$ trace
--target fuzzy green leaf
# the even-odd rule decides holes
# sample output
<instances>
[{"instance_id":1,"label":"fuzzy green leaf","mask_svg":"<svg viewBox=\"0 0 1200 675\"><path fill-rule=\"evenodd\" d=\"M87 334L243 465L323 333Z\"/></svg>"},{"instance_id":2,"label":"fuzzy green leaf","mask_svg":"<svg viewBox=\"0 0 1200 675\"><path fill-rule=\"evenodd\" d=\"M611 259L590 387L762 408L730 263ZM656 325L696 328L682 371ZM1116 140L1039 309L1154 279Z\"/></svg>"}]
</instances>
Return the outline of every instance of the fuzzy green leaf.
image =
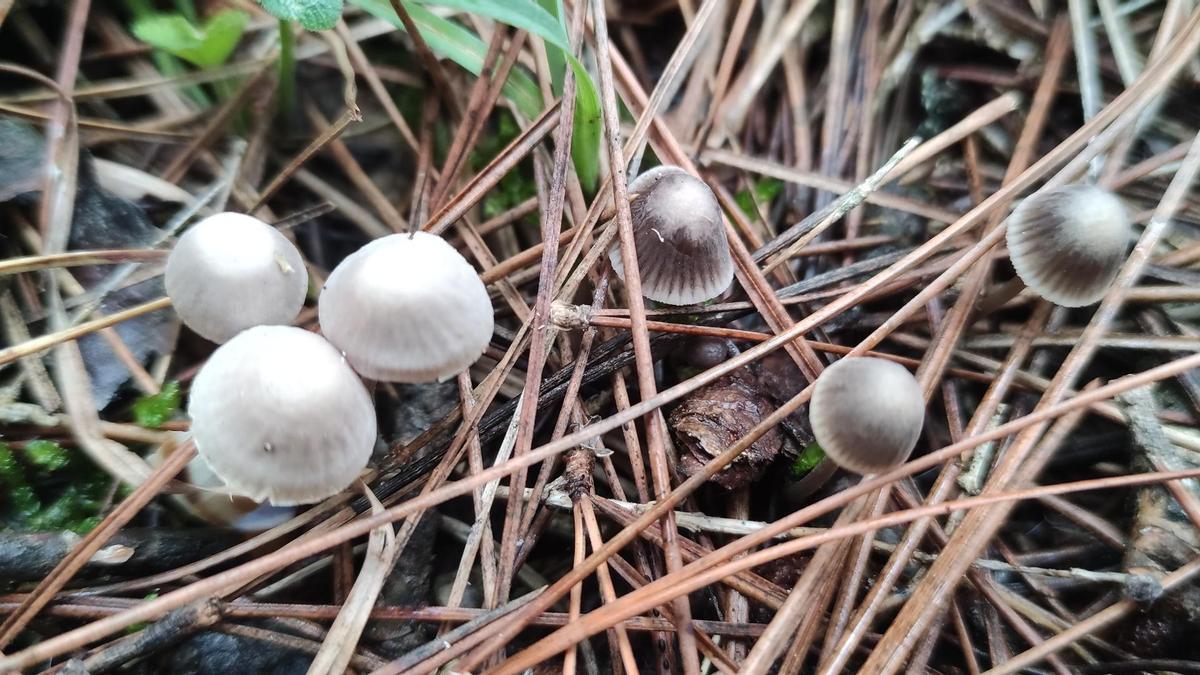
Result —
<instances>
[{"instance_id":1,"label":"fuzzy green leaf","mask_svg":"<svg viewBox=\"0 0 1200 675\"><path fill-rule=\"evenodd\" d=\"M269 13L281 20L298 22L304 28L311 31L326 30L333 28L341 16L343 8L343 0L258 0L263 8Z\"/></svg>"},{"instance_id":2,"label":"fuzzy green leaf","mask_svg":"<svg viewBox=\"0 0 1200 675\"><path fill-rule=\"evenodd\" d=\"M181 14L150 14L136 18L131 27L132 32L138 39L197 66L205 68L220 66L225 62L236 47L244 30L249 17L244 13L230 8L214 13L202 26L196 26Z\"/></svg>"},{"instance_id":3,"label":"fuzzy green leaf","mask_svg":"<svg viewBox=\"0 0 1200 675\"><path fill-rule=\"evenodd\" d=\"M133 410L135 421L139 426L150 428L159 428L173 416L179 408L180 402L180 390L178 382L170 381L164 384L159 393L142 397L134 403Z\"/></svg>"}]
</instances>

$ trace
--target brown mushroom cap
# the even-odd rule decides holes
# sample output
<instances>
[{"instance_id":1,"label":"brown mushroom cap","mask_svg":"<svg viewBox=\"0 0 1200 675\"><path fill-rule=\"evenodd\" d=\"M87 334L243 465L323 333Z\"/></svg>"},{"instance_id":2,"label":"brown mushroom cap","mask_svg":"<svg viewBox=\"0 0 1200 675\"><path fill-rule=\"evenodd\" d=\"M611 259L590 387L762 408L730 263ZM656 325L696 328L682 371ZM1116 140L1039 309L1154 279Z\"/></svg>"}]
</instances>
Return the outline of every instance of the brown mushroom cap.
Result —
<instances>
[{"instance_id":1,"label":"brown mushroom cap","mask_svg":"<svg viewBox=\"0 0 1200 675\"><path fill-rule=\"evenodd\" d=\"M1014 210L1008 222L1006 235L1012 263L1022 281L1039 296L1064 307L1080 307L1095 303L1103 297L1126 259L1131 232L1130 220L1124 204L1108 190L1092 185L1073 185L1044 190L1028 197Z\"/></svg>"},{"instance_id":2,"label":"brown mushroom cap","mask_svg":"<svg viewBox=\"0 0 1200 675\"><path fill-rule=\"evenodd\" d=\"M924 400L920 386L908 370L891 361L869 357L846 357L824 370L818 378L809 407L810 422L815 438L828 457L840 466L860 474L881 473L903 464L911 453L921 433L924 419Z\"/></svg>"},{"instance_id":3,"label":"brown mushroom cap","mask_svg":"<svg viewBox=\"0 0 1200 675\"><path fill-rule=\"evenodd\" d=\"M413 235L399 234L377 239L345 259L329 276L319 298L319 320L326 338L345 353L346 358L361 375L378 380L415 383L435 381L463 371L479 358L490 341L494 329L492 305L485 287L472 266L442 237L419 231Z\"/></svg>"},{"instance_id":4,"label":"brown mushroom cap","mask_svg":"<svg viewBox=\"0 0 1200 675\"><path fill-rule=\"evenodd\" d=\"M665 165L646 171L630 183L629 192L639 194L630 205L639 272L644 296L661 303L673 305L695 304L715 298L728 288L733 278L733 265L723 224L721 209L710 188L702 181L677 167ZM624 271L619 242L614 242L609 251L610 262L618 276L624 280Z\"/></svg>"},{"instance_id":5,"label":"brown mushroom cap","mask_svg":"<svg viewBox=\"0 0 1200 675\"><path fill-rule=\"evenodd\" d=\"M285 325L293 322L302 307L307 293L308 274L297 248L274 228L260 220L244 214L220 213L204 219L189 228L180 238L168 257L164 279L166 290L179 316L188 327L203 337L217 343L225 342L244 329L259 325Z\"/></svg>"},{"instance_id":6,"label":"brown mushroom cap","mask_svg":"<svg viewBox=\"0 0 1200 675\"><path fill-rule=\"evenodd\" d=\"M316 502L349 487L365 467L376 441L376 419L373 403L360 379L346 363L340 352L320 336L291 326L259 326L245 330L216 350L196 376L190 394L188 412L192 419L191 430L199 452L216 475L234 492L279 506Z\"/></svg>"}]
</instances>

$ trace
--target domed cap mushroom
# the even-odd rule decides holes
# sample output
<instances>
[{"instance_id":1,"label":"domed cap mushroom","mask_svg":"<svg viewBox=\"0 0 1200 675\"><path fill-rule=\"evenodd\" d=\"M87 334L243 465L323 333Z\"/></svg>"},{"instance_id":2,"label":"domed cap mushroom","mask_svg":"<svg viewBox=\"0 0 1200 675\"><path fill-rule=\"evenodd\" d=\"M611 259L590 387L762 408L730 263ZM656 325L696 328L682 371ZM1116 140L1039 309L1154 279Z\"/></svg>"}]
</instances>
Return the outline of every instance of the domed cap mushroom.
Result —
<instances>
[{"instance_id":1,"label":"domed cap mushroom","mask_svg":"<svg viewBox=\"0 0 1200 675\"><path fill-rule=\"evenodd\" d=\"M230 527L241 532L256 532L269 529L291 518L295 511L295 507L281 507L258 503L244 496L231 494L223 481L215 474L202 457L197 456L188 463L181 475L195 490L171 495L171 499L186 512L207 523L222 527ZM153 467L159 465L177 446L173 444L163 444L158 451L147 458ZM186 439L191 435L184 432L173 432L180 439Z\"/></svg>"},{"instance_id":2,"label":"domed cap mushroom","mask_svg":"<svg viewBox=\"0 0 1200 675\"><path fill-rule=\"evenodd\" d=\"M902 366L884 359L865 357L848 357L827 368L818 377L809 407L810 424L815 438L828 457L842 467L860 474L881 473L903 464L911 453L919 437L924 422L924 402L921 389L913 376Z\"/></svg>"},{"instance_id":3,"label":"domed cap mushroom","mask_svg":"<svg viewBox=\"0 0 1200 675\"><path fill-rule=\"evenodd\" d=\"M233 491L256 500L283 506L319 501L348 487L366 466L376 439L376 419L373 403L359 377L348 366L339 351L318 335L291 326L261 326L247 329L217 349L197 375L191 389L188 412L192 419L191 430L199 452L214 472Z\"/></svg>"},{"instance_id":4,"label":"domed cap mushroom","mask_svg":"<svg viewBox=\"0 0 1200 675\"><path fill-rule=\"evenodd\" d=\"M166 290L179 316L188 327L206 339L219 343L225 342L244 329L258 325L284 325L293 322L303 305L308 285L308 275L297 248L273 227L251 216L234 213L219 213L199 221L182 235L168 257L164 279Z\"/></svg>"},{"instance_id":5,"label":"domed cap mushroom","mask_svg":"<svg viewBox=\"0 0 1200 675\"><path fill-rule=\"evenodd\" d=\"M1008 223L1006 236L1012 262L1020 279L1039 296L1065 307L1082 307L1099 301L1105 294L1126 258L1131 231L1128 213L1120 200L1105 189L1091 185L1073 185L1045 190L1026 198L1013 212Z\"/></svg>"},{"instance_id":6,"label":"domed cap mushroom","mask_svg":"<svg viewBox=\"0 0 1200 675\"><path fill-rule=\"evenodd\" d=\"M704 182L675 166L663 165L643 173L630 183L629 192L636 195L630 205L637 261L644 297L670 305L696 304L715 298L726 290L732 281L734 272L719 205L711 190ZM624 269L618 241L609 249L609 258L617 275L624 280Z\"/></svg>"},{"instance_id":7,"label":"domed cap mushroom","mask_svg":"<svg viewBox=\"0 0 1200 675\"><path fill-rule=\"evenodd\" d=\"M480 357L494 333L493 311L487 290L470 264L443 238L419 231L411 235L397 234L377 239L346 258L331 272L319 297L319 320L326 338L341 350L357 373L376 380L415 383L444 379L467 368Z\"/></svg>"}]
</instances>

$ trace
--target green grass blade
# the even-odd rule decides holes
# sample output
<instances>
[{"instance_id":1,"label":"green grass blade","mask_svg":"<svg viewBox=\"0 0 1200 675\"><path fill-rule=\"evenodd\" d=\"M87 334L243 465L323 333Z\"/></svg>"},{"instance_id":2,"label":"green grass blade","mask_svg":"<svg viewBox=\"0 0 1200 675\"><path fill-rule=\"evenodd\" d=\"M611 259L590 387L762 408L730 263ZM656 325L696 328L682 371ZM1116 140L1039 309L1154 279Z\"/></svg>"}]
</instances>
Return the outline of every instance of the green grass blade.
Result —
<instances>
[{"instance_id":1,"label":"green grass blade","mask_svg":"<svg viewBox=\"0 0 1200 675\"><path fill-rule=\"evenodd\" d=\"M566 32L558 18L532 0L420 0L404 4L425 40L436 53L451 60L476 75L480 73L487 46L471 31L453 22L435 15L422 5L435 4L481 15L527 31L544 39L556 51L565 56L575 75L577 83L575 122L572 143L572 155L577 174L586 190L593 191L598 179L601 124L598 94L592 79L583 66L569 51ZM505 84L503 92L527 118L537 117L543 106L537 84L523 71L514 68ZM401 23L387 0L349 0L354 4L402 29Z\"/></svg>"},{"instance_id":2,"label":"green grass blade","mask_svg":"<svg viewBox=\"0 0 1200 675\"><path fill-rule=\"evenodd\" d=\"M567 36L562 24L551 14L533 0L414 0L418 4L442 6L491 18L502 23L525 30L540 37L561 50L569 50Z\"/></svg>"},{"instance_id":3,"label":"green grass blade","mask_svg":"<svg viewBox=\"0 0 1200 675\"><path fill-rule=\"evenodd\" d=\"M572 139L572 157L577 175L584 190L592 194L597 188L599 173L599 155L602 126L599 96L594 83L582 65L574 56L567 53L576 80L576 107L574 113L574 129Z\"/></svg>"},{"instance_id":4,"label":"green grass blade","mask_svg":"<svg viewBox=\"0 0 1200 675\"><path fill-rule=\"evenodd\" d=\"M473 74L479 75L486 52L486 46L475 34L459 25L437 16L420 6L406 3L406 7L425 40L437 55L450 59ZM503 93L527 117L534 118L541 112L543 104L537 85L525 72L513 69L504 86ZM387 0L350 0L353 4L403 30L402 24Z\"/></svg>"}]
</instances>

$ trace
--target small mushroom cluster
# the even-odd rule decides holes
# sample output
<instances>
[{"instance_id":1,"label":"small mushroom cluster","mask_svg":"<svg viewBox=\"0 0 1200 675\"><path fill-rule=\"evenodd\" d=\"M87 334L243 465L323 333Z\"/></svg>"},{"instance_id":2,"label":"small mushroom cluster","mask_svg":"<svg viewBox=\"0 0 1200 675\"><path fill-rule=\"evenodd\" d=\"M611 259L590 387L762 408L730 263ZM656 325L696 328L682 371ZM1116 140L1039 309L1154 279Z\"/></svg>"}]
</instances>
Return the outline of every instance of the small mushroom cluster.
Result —
<instances>
[{"instance_id":1,"label":"small mushroom cluster","mask_svg":"<svg viewBox=\"0 0 1200 675\"><path fill-rule=\"evenodd\" d=\"M200 221L181 237L167 260L165 286L183 322L201 336L221 344L194 379L188 404L193 439L212 472L233 492L278 506L316 502L346 489L365 468L376 442L376 416L373 401L361 377L396 382L431 382L461 372L481 356L493 333L493 310L485 287L470 264L445 240L429 233L397 234L372 241L334 268L320 294L318 312L324 337L291 325L303 305L309 279L298 250L272 226L249 216L223 212Z\"/></svg>"},{"instance_id":2,"label":"small mushroom cluster","mask_svg":"<svg viewBox=\"0 0 1200 675\"><path fill-rule=\"evenodd\" d=\"M1011 214L1005 231L1011 259L1020 281L1044 299L1064 307L1082 307L1099 301L1105 295L1126 259L1131 233L1130 216L1119 198L1099 186L1083 184L1045 189L1026 198ZM810 424L815 438L830 459L845 469L863 474L882 473L905 463L920 436L924 419L923 392L913 376L899 364L879 358L847 357L827 369L817 378L809 409Z\"/></svg>"}]
</instances>

